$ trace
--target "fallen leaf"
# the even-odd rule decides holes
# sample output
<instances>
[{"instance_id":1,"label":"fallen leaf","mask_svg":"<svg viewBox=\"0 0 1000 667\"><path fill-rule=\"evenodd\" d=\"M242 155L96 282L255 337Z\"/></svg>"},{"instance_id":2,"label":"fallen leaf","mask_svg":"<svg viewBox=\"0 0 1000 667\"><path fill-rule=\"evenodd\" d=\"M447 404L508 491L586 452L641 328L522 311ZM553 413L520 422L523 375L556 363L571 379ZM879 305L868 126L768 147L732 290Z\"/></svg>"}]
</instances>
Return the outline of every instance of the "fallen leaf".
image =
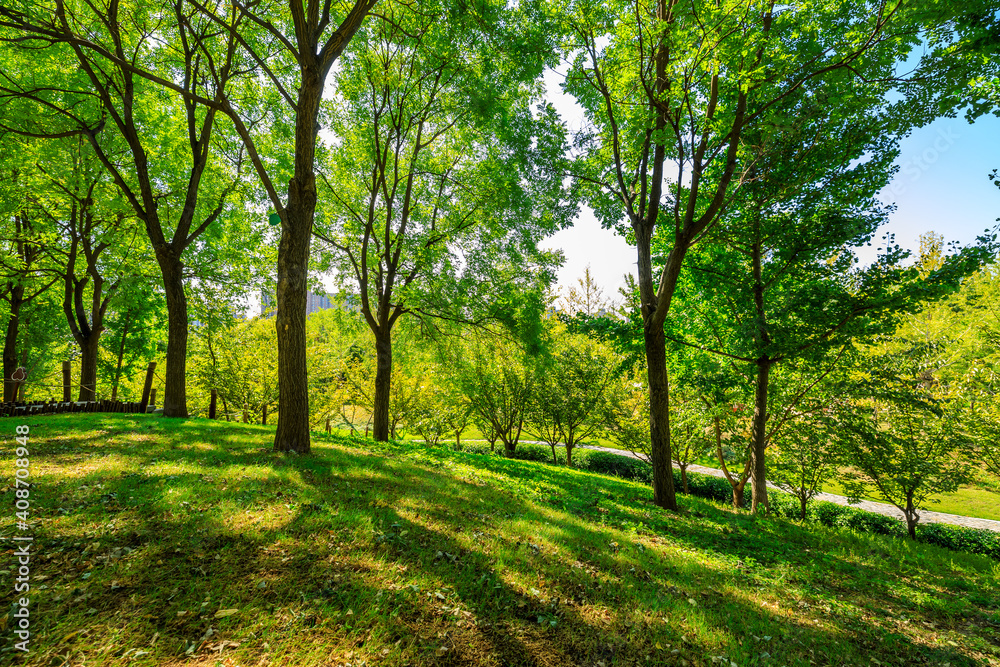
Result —
<instances>
[{"instance_id":1,"label":"fallen leaf","mask_svg":"<svg viewBox=\"0 0 1000 667\"><path fill-rule=\"evenodd\" d=\"M238 609L232 608L234 609L228 609L220 610L214 614L214 618L224 618L238 613Z\"/></svg>"}]
</instances>

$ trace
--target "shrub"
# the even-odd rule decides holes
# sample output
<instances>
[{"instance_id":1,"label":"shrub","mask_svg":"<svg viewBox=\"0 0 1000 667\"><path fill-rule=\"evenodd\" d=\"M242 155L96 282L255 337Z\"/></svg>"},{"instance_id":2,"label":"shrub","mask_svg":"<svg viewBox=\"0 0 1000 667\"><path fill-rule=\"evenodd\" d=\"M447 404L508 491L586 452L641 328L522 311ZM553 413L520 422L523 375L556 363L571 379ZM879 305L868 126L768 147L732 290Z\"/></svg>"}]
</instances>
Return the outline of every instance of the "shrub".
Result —
<instances>
[{"instance_id":1,"label":"shrub","mask_svg":"<svg viewBox=\"0 0 1000 667\"><path fill-rule=\"evenodd\" d=\"M933 524L917 524L917 537L919 541L951 549L984 555L1000 560L1000 532L931 523Z\"/></svg>"},{"instance_id":2,"label":"shrub","mask_svg":"<svg viewBox=\"0 0 1000 667\"><path fill-rule=\"evenodd\" d=\"M530 444L521 444L511 454L510 458L519 460L545 462L552 463L552 456L551 449L543 446ZM498 452L503 452L502 447L498 447Z\"/></svg>"},{"instance_id":3,"label":"shrub","mask_svg":"<svg viewBox=\"0 0 1000 667\"><path fill-rule=\"evenodd\" d=\"M687 473L688 488L691 495L727 503L731 503L733 495L732 487L726 479L718 477L696 473ZM674 470L674 487L679 490L681 486L679 471ZM750 493L749 488L744 488L744 503L749 506L750 500Z\"/></svg>"},{"instance_id":4,"label":"shrub","mask_svg":"<svg viewBox=\"0 0 1000 667\"><path fill-rule=\"evenodd\" d=\"M483 442L470 442L468 443L463 443L462 447L462 451L465 452L483 455L495 455L496 452L491 451L490 444Z\"/></svg>"},{"instance_id":5,"label":"shrub","mask_svg":"<svg viewBox=\"0 0 1000 667\"><path fill-rule=\"evenodd\" d=\"M648 483L652 483L652 466L647 462L634 458L602 451L591 451L587 457L579 461L579 467L592 472L615 476L625 479Z\"/></svg>"}]
</instances>

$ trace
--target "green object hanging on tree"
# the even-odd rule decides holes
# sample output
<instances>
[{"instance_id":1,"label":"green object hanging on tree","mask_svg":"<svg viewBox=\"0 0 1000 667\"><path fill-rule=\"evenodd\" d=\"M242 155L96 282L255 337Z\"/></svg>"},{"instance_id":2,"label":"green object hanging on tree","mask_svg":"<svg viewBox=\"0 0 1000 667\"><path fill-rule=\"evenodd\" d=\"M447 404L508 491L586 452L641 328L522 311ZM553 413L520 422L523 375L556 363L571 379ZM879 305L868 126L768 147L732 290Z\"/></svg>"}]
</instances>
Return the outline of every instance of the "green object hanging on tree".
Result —
<instances>
[{"instance_id":1,"label":"green object hanging on tree","mask_svg":"<svg viewBox=\"0 0 1000 667\"><path fill-rule=\"evenodd\" d=\"M276 226L280 224L281 220L279 213L270 213L268 217L269 222L271 226Z\"/></svg>"}]
</instances>

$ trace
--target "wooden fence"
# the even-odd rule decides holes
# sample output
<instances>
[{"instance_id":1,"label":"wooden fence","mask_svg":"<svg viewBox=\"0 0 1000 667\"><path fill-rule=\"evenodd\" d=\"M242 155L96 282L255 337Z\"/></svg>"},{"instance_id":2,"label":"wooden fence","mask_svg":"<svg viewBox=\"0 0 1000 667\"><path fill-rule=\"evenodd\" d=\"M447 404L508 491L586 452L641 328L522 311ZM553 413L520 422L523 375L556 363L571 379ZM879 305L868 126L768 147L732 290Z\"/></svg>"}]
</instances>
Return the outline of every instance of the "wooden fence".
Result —
<instances>
[{"instance_id":1,"label":"wooden fence","mask_svg":"<svg viewBox=\"0 0 1000 667\"><path fill-rule=\"evenodd\" d=\"M76 401L71 400L71 389L70 362L63 362L62 374L63 380L61 387L63 391L63 401L51 399L41 402L28 402L22 401L0 402L0 417L21 416L81 412L136 413L142 414L151 411L150 406L155 405L156 390L152 386L153 378L156 366L155 362L150 362L147 368L141 402L124 402L114 398L110 400ZM15 396L23 394L24 378L10 378L15 384Z\"/></svg>"},{"instance_id":2,"label":"wooden fence","mask_svg":"<svg viewBox=\"0 0 1000 667\"><path fill-rule=\"evenodd\" d=\"M129 402L116 400L117 384L110 400L78 401L71 400L72 390L70 362L64 362L62 370L62 385L41 385L49 389L62 389L63 400L57 401L52 398L42 402L21 400L10 402L0 402L0 417L86 412L141 414L153 412L156 406L156 388L152 386L156 366L155 362L150 362L145 372L145 379L141 401ZM217 419L219 415L218 406L218 389L212 389L208 415L210 419ZM23 397L23 388L26 383L24 376L10 379L15 385L14 395ZM268 408L265 404L262 409L261 423L267 424ZM230 416L239 417L239 410L220 413L229 421ZM244 424L249 421L249 412L244 408L242 412Z\"/></svg>"},{"instance_id":3,"label":"wooden fence","mask_svg":"<svg viewBox=\"0 0 1000 667\"><path fill-rule=\"evenodd\" d=\"M77 402L73 401L65 402L52 400L39 403L17 402L6 402L0 403L0 417L23 416L50 414L84 412L139 413L146 412L140 402L129 402L105 400L85 402Z\"/></svg>"}]
</instances>

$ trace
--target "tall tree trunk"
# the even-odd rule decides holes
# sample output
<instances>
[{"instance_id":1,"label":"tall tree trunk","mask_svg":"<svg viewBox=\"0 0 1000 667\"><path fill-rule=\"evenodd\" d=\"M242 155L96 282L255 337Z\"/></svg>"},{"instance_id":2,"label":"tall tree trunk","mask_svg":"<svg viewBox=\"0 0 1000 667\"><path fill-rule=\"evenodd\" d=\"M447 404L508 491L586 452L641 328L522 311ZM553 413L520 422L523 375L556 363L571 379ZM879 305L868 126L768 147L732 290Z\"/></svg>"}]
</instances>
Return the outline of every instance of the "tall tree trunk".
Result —
<instances>
[{"instance_id":1,"label":"tall tree trunk","mask_svg":"<svg viewBox=\"0 0 1000 667\"><path fill-rule=\"evenodd\" d=\"M755 400L751 439L752 470L751 474L752 488L752 512L766 511L769 505L768 501L766 481L766 459L765 459L768 398L769 377L771 365L770 361L766 356L757 361L757 380L755 390Z\"/></svg>"},{"instance_id":2,"label":"tall tree trunk","mask_svg":"<svg viewBox=\"0 0 1000 667\"><path fill-rule=\"evenodd\" d=\"M80 386L78 401L96 401L97 365L101 330L94 328L86 339L78 340L81 350L81 363Z\"/></svg>"},{"instance_id":3,"label":"tall tree trunk","mask_svg":"<svg viewBox=\"0 0 1000 667\"><path fill-rule=\"evenodd\" d=\"M677 505L672 473L672 455L670 441L669 414L669 398L667 377L665 336L662 326L648 326L644 326L644 337L647 365L650 405L651 459L653 470L653 491L655 504L666 509L677 510Z\"/></svg>"},{"instance_id":4,"label":"tall tree trunk","mask_svg":"<svg viewBox=\"0 0 1000 667\"><path fill-rule=\"evenodd\" d=\"M389 411L392 365L391 332L387 326L379 329L375 335L376 359L376 370L374 390L373 413L373 438L377 441L387 441L390 429Z\"/></svg>"},{"instance_id":5,"label":"tall tree trunk","mask_svg":"<svg viewBox=\"0 0 1000 667\"><path fill-rule=\"evenodd\" d=\"M7 324L3 352L3 367L4 383L3 398L4 402L11 402L18 400L16 396L18 383L10 378L18 367L17 350L17 339L24 288L22 285L16 285L11 290L9 303L10 307L9 318Z\"/></svg>"},{"instance_id":6,"label":"tall tree trunk","mask_svg":"<svg viewBox=\"0 0 1000 667\"><path fill-rule=\"evenodd\" d=\"M183 282L183 263L169 250L156 253L164 282L168 319L168 337L164 388L162 401L164 417L187 417L186 394L186 358L188 334L188 321L187 302Z\"/></svg>"},{"instance_id":7,"label":"tall tree trunk","mask_svg":"<svg viewBox=\"0 0 1000 667\"><path fill-rule=\"evenodd\" d=\"M277 281L277 312L276 317L278 356L279 408L274 447L275 451L293 451L301 454L311 452L310 437L305 322L306 318L308 262L317 196L314 168L316 138L318 131L318 113L323 87L323 79L316 62L301 65L301 84L298 92L295 137L294 176L289 182L287 204L282 221L282 231L278 252ZM313 62L316 55L302 55Z\"/></svg>"}]
</instances>

